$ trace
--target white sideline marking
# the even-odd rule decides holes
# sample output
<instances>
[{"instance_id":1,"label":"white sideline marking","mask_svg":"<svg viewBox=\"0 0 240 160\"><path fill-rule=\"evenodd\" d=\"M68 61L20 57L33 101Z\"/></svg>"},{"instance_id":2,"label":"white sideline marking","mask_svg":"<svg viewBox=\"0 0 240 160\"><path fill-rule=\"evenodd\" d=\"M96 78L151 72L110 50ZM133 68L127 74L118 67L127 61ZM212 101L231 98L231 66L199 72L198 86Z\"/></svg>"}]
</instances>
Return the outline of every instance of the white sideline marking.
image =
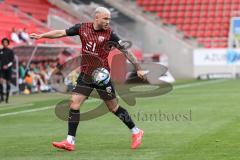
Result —
<instances>
[{"instance_id":1,"label":"white sideline marking","mask_svg":"<svg viewBox=\"0 0 240 160\"><path fill-rule=\"evenodd\" d=\"M12 109L26 107L35 105L33 103L29 103L28 104L24 104L17 106L13 107L9 107L5 106L7 107L4 106L2 109L0 106L0 111L5 110L11 110ZM15 105L16 105L16 104L15 103Z\"/></svg>"},{"instance_id":2,"label":"white sideline marking","mask_svg":"<svg viewBox=\"0 0 240 160\"><path fill-rule=\"evenodd\" d=\"M0 117L4 117L14 115L25 113L35 112L40 111L51 109L55 107L57 105L51 105L53 106L49 106L35 109L30 109L16 112L12 112L8 113L0 114ZM90 102L94 102L99 100L97 99L92 99L87 101L85 101L89 103Z\"/></svg>"},{"instance_id":3,"label":"white sideline marking","mask_svg":"<svg viewBox=\"0 0 240 160\"><path fill-rule=\"evenodd\" d=\"M175 89L187 88L191 87L200 86L209 84L213 84L223 82L228 80L226 79L219 79L221 80L216 80L204 82L200 82L188 84L177 85L174 87L172 88Z\"/></svg>"},{"instance_id":4,"label":"white sideline marking","mask_svg":"<svg viewBox=\"0 0 240 160\"><path fill-rule=\"evenodd\" d=\"M10 107L15 105L20 104L18 103L12 103L8 104L4 104L0 106L1 107L9 107L10 105ZM22 104L26 104L26 103L19 103L21 104L24 105Z\"/></svg>"},{"instance_id":5,"label":"white sideline marking","mask_svg":"<svg viewBox=\"0 0 240 160\"><path fill-rule=\"evenodd\" d=\"M50 109L56 107L54 106L47 106L49 107L45 107L36 109L32 109L26 110L15 112L8 113L0 114L0 117L6 117L7 116L20 114L25 113L33 112L45 110Z\"/></svg>"},{"instance_id":6,"label":"white sideline marking","mask_svg":"<svg viewBox=\"0 0 240 160\"><path fill-rule=\"evenodd\" d=\"M228 80L215 80L213 81L203 82L188 84L178 85L172 88L177 89L188 88L190 87L201 86L205 85L218 83L223 82ZM34 109L25 110L21 111L8 113L0 114L0 117L4 117L8 116L21 114L23 113L27 113L41 111L51 109L55 107L55 105L51 106L50 106ZM86 102L86 103L91 102L101 101L98 99L91 99L87 101Z\"/></svg>"}]
</instances>

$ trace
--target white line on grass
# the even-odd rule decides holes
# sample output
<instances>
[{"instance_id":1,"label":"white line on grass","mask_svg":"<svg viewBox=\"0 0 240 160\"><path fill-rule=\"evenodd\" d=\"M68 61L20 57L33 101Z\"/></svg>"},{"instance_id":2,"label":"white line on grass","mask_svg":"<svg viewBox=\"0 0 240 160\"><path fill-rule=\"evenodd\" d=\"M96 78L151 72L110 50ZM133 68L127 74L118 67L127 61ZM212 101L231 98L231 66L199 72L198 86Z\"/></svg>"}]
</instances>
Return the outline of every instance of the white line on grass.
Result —
<instances>
[{"instance_id":1,"label":"white line on grass","mask_svg":"<svg viewBox=\"0 0 240 160\"><path fill-rule=\"evenodd\" d=\"M223 82L228 80L216 80L212 81L203 82L188 84L178 85L173 88L175 89L179 89L193 87L198 86L202 86L210 84L213 84ZM49 106L35 109L31 109L15 112L0 114L0 117L4 117L8 116L21 114L26 113L41 111L51 109L55 107L55 105L51 106ZM98 99L91 99L85 102L91 103L89 102L96 102L101 100Z\"/></svg>"},{"instance_id":2,"label":"white line on grass","mask_svg":"<svg viewBox=\"0 0 240 160\"><path fill-rule=\"evenodd\" d=\"M16 112L12 112L8 113L0 114L0 117L4 117L14 115L22 114L23 113L27 113L41 111L51 109L57 106L55 105L51 105L53 106L49 106L35 109L30 109ZM88 103L93 102L100 101L97 99L91 99L87 101Z\"/></svg>"},{"instance_id":3,"label":"white line on grass","mask_svg":"<svg viewBox=\"0 0 240 160\"><path fill-rule=\"evenodd\" d=\"M222 79L218 80L214 80L205 82L200 82L188 84L177 85L172 88L174 89L188 88L191 87L202 86L210 84L214 84L227 81L227 79Z\"/></svg>"},{"instance_id":4,"label":"white line on grass","mask_svg":"<svg viewBox=\"0 0 240 160\"><path fill-rule=\"evenodd\" d=\"M0 114L0 117L6 117L7 116L20 114L25 113L33 112L45 110L50 109L55 107L55 104L54 106L42 107L43 108L32 109L26 110L15 112L8 113Z\"/></svg>"},{"instance_id":5,"label":"white line on grass","mask_svg":"<svg viewBox=\"0 0 240 160\"><path fill-rule=\"evenodd\" d=\"M10 107L16 105L22 105L27 103L11 103L9 104L4 104L0 106L0 108L4 107L2 108L6 107Z\"/></svg>"},{"instance_id":6,"label":"white line on grass","mask_svg":"<svg viewBox=\"0 0 240 160\"><path fill-rule=\"evenodd\" d=\"M0 111L5 110L9 110L19 108L33 106L34 104L33 103L29 103L27 104L23 104L18 106L12 107L6 107L0 108Z\"/></svg>"}]
</instances>

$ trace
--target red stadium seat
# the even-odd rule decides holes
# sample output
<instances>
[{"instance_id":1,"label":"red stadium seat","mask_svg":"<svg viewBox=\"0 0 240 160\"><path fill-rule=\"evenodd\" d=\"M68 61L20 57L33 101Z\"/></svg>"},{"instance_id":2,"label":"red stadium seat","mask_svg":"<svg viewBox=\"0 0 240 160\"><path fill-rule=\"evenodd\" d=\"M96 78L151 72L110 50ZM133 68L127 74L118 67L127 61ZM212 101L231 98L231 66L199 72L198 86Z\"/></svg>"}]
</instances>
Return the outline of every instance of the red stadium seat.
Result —
<instances>
[{"instance_id":1,"label":"red stadium seat","mask_svg":"<svg viewBox=\"0 0 240 160\"><path fill-rule=\"evenodd\" d=\"M5 0L5 3L18 7L20 10L26 13L28 13L30 14L37 19L41 20L46 22L47 21L47 17L49 8L56 8L50 4L47 0L26 0L22 1L16 0Z\"/></svg>"},{"instance_id":2,"label":"red stadium seat","mask_svg":"<svg viewBox=\"0 0 240 160\"><path fill-rule=\"evenodd\" d=\"M43 27L43 26L38 23L37 23L27 16L25 16L21 14L16 14L14 10L12 8L5 4L0 4L0 38L6 37L10 38L10 34L11 34L13 28L20 29L26 28L28 32L28 33L37 32L44 32L48 31L48 28ZM55 43L63 42L69 44L74 44L68 39L62 39L62 42L59 40L42 40L36 42L38 43ZM37 12L35 11L33 12L32 12L34 17L35 16L37 17L41 20L46 20L47 14L42 14L41 12ZM14 0L7 0L8 2L13 3L25 3L25 1L23 2L18 1ZM27 2L31 1L32 0L27 0ZM33 11L33 9L31 10L30 8L30 11Z\"/></svg>"},{"instance_id":3,"label":"red stadium seat","mask_svg":"<svg viewBox=\"0 0 240 160\"><path fill-rule=\"evenodd\" d=\"M240 16L239 9L240 11L240 0L180 0L176 1L170 0L169 1L163 0L137 0L137 4L141 6L147 7L148 10L152 12L158 12L157 16L161 18L161 19L164 24L172 24L176 25L178 30L183 31L185 37L195 37L199 38L200 37L205 38L197 41L202 44L206 47L222 47L227 46L227 35L228 37L230 18L233 16ZM216 39L219 39L219 36L221 40L217 41Z\"/></svg>"}]
</instances>

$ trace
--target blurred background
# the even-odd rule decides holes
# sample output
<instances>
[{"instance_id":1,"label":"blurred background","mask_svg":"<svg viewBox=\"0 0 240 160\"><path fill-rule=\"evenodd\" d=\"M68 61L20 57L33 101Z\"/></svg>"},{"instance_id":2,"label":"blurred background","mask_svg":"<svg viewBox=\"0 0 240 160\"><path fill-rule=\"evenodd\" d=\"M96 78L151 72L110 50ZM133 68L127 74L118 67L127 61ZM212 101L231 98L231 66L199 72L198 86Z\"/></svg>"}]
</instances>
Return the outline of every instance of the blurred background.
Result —
<instances>
[{"instance_id":1,"label":"blurred background","mask_svg":"<svg viewBox=\"0 0 240 160\"><path fill-rule=\"evenodd\" d=\"M48 92L52 90L50 86L50 73L57 64L62 64L71 59L79 55L81 51L81 43L78 37L68 37L57 39L43 39L35 41L29 38L29 34L33 32L37 33L41 33L56 29L65 29L77 23L92 21L94 11L97 7L102 6L109 8L112 13L112 18L111 25L114 31L119 34L123 40L131 41L133 45L131 49L141 63L152 63L161 64L169 68L168 72L164 76L165 80L172 83L177 79L204 79L235 78L239 77L240 53L239 47L240 33L240 0L141 0L34 0L0 0L0 38L8 37L11 41L11 46L15 53L14 74L12 84L12 93ZM117 50L113 50L109 57L109 64L115 55L119 55L116 62L122 67L113 69L111 74L114 79L124 83L127 79L128 73L133 71L132 67L120 54ZM57 82L63 81L66 84L74 84L80 70L76 70L66 77L59 75Z\"/></svg>"}]
</instances>

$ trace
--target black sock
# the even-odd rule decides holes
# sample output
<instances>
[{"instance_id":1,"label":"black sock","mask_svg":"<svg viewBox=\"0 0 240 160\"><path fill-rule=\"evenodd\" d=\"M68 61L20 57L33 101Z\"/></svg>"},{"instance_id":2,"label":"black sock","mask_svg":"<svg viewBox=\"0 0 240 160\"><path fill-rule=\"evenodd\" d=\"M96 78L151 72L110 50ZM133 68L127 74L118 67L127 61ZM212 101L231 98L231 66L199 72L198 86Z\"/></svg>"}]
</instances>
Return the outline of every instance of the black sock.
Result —
<instances>
[{"instance_id":1,"label":"black sock","mask_svg":"<svg viewBox=\"0 0 240 160\"><path fill-rule=\"evenodd\" d=\"M74 136L75 138L77 129L80 119L80 114L79 110L76 110L70 109L69 113L68 126L68 135Z\"/></svg>"},{"instance_id":2,"label":"black sock","mask_svg":"<svg viewBox=\"0 0 240 160\"><path fill-rule=\"evenodd\" d=\"M6 100L4 101L8 102L9 94L11 88L10 83L7 83L7 86L6 90L7 88L6 93Z\"/></svg>"},{"instance_id":3,"label":"black sock","mask_svg":"<svg viewBox=\"0 0 240 160\"><path fill-rule=\"evenodd\" d=\"M3 95L3 86L4 85L0 84L0 97L2 102L4 100Z\"/></svg>"},{"instance_id":4,"label":"black sock","mask_svg":"<svg viewBox=\"0 0 240 160\"><path fill-rule=\"evenodd\" d=\"M114 114L121 119L121 120L129 129L133 129L131 128L135 127L135 125L128 112L126 111L128 110L126 110L120 106L119 106L117 110Z\"/></svg>"}]
</instances>

